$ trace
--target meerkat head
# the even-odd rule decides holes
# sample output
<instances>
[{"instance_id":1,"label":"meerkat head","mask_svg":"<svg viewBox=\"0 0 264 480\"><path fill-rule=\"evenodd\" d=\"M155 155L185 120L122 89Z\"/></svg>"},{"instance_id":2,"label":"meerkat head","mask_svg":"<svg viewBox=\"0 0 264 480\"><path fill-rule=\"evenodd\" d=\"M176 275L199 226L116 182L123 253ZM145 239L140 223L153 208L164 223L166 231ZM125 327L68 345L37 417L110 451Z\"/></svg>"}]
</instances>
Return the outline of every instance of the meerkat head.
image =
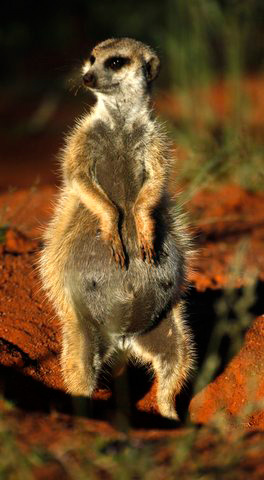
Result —
<instances>
[{"instance_id":1,"label":"meerkat head","mask_svg":"<svg viewBox=\"0 0 264 480\"><path fill-rule=\"evenodd\" d=\"M101 93L109 95L117 95L119 91L126 95L145 93L151 83L158 75L160 64L159 58L151 48L140 42L129 38L122 38L118 39L109 39L99 44L93 49L89 58L85 63L82 70L84 85L96 93Z\"/></svg>"}]
</instances>

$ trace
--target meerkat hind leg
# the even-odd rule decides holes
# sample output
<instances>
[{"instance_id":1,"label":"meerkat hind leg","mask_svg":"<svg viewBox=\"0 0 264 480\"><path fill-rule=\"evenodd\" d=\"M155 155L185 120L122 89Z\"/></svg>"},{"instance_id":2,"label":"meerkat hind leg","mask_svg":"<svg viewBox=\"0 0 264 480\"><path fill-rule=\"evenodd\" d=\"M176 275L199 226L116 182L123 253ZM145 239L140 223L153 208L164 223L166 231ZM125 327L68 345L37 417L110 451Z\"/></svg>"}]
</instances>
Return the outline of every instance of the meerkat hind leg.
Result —
<instances>
[{"instance_id":1,"label":"meerkat hind leg","mask_svg":"<svg viewBox=\"0 0 264 480\"><path fill-rule=\"evenodd\" d=\"M158 381L157 398L158 407L161 415L168 418L179 419L175 407L175 397L180 391L183 385L187 379L193 367L193 360L191 335L182 317L182 309L180 304L172 309L162 321L154 328L150 331L146 333L133 338L130 343L131 353L143 363L151 363Z\"/></svg>"},{"instance_id":2,"label":"meerkat hind leg","mask_svg":"<svg viewBox=\"0 0 264 480\"><path fill-rule=\"evenodd\" d=\"M100 336L93 323L90 318L79 318L72 308L63 319L62 334L62 343L61 364L64 381L68 392L73 395L84 396L91 396L96 387L98 374L101 366L107 355L107 347L100 343Z\"/></svg>"}]
</instances>

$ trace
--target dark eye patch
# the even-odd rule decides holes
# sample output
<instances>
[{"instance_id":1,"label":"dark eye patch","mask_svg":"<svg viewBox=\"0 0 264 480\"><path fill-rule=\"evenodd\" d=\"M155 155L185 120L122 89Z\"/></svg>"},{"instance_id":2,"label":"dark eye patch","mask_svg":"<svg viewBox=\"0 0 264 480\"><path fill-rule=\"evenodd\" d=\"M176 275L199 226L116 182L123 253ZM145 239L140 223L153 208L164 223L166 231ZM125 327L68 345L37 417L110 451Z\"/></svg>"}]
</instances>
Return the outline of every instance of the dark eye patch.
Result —
<instances>
[{"instance_id":1,"label":"dark eye patch","mask_svg":"<svg viewBox=\"0 0 264 480\"><path fill-rule=\"evenodd\" d=\"M95 61L95 59L94 55L91 55L89 60L90 60L91 65L93 65Z\"/></svg>"},{"instance_id":2,"label":"dark eye patch","mask_svg":"<svg viewBox=\"0 0 264 480\"><path fill-rule=\"evenodd\" d=\"M128 57L122 57L112 56L114 57L109 57L104 63L105 68L111 69L114 71L116 71L120 69L125 65L129 65L127 64L131 63L131 59Z\"/></svg>"}]
</instances>

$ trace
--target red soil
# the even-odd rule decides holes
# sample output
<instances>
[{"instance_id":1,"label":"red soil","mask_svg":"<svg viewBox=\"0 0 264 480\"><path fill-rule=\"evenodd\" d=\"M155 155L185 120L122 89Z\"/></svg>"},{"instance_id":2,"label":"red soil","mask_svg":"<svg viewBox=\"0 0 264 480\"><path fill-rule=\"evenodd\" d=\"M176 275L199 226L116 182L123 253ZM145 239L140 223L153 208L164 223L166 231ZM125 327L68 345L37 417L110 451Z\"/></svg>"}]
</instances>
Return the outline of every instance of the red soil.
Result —
<instances>
[{"instance_id":1,"label":"red soil","mask_svg":"<svg viewBox=\"0 0 264 480\"><path fill-rule=\"evenodd\" d=\"M252 193L245 191L237 186L229 185L221 188L216 191L202 191L195 195L191 202L190 207L198 233L198 252L195 264L195 272L191 274L191 279L199 291L203 291L207 288L215 289L222 288L228 285L237 287L254 282L256 278L264 281L264 213L263 208L264 192Z\"/></svg>"},{"instance_id":2,"label":"red soil","mask_svg":"<svg viewBox=\"0 0 264 480\"><path fill-rule=\"evenodd\" d=\"M33 253L39 245L36 241L28 239L21 234L13 230L9 230L6 235L6 241L1 259L0 296L0 341L1 345L0 358L1 365L8 367L18 367L22 374L32 376L37 380L55 388L62 387L62 383L58 366L57 353L59 349L59 325L50 307L44 297L36 271L36 257Z\"/></svg>"},{"instance_id":3,"label":"red soil","mask_svg":"<svg viewBox=\"0 0 264 480\"><path fill-rule=\"evenodd\" d=\"M206 423L210 421L216 422L219 416L222 420L232 424L237 427L242 426L249 429L259 429L264 430L264 324L264 314L256 319L252 326L247 333L245 339L244 344L239 352L232 360L222 374L218 377L193 398L190 404L190 410L191 420L196 423Z\"/></svg>"}]
</instances>

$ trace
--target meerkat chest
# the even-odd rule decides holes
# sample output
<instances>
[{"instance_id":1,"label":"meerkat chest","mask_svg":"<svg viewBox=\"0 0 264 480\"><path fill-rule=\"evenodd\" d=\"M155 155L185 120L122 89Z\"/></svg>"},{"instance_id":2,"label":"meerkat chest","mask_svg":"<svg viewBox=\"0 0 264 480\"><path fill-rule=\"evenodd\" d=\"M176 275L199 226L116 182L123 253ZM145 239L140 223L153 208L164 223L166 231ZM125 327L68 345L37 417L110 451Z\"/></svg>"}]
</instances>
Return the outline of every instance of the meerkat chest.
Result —
<instances>
[{"instance_id":1,"label":"meerkat chest","mask_svg":"<svg viewBox=\"0 0 264 480\"><path fill-rule=\"evenodd\" d=\"M106 123L98 122L94 126L89 135L89 148L92 152L91 161L92 174L94 179L114 202L122 207L129 203L134 201L144 181L145 170L145 166L147 159L148 143L146 130L143 125L136 125L131 129L127 130L121 125L117 124L114 128L110 128Z\"/></svg>"}]
</instances>

